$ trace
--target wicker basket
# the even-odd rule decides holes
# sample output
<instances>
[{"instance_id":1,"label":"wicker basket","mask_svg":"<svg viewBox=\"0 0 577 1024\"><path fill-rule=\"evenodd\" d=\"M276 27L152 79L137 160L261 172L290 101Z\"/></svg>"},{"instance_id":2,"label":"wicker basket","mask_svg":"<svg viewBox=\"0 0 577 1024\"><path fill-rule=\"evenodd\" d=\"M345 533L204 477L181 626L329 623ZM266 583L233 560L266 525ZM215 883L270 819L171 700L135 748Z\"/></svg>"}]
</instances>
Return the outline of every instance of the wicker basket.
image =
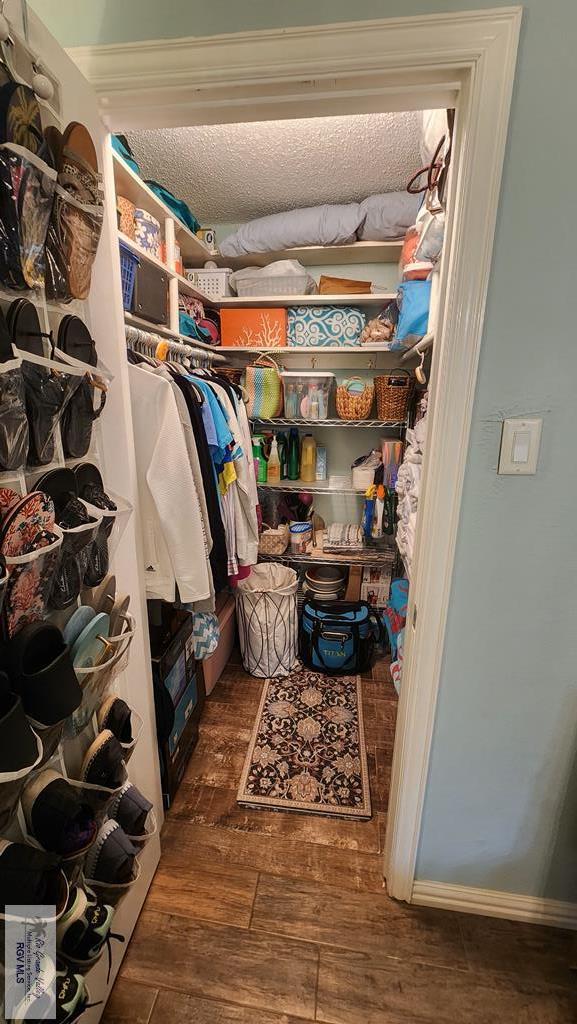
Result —
<instances>
[{"instance_id":1,"label":"wicker basket","mask_svg":"<svg viewBox=\"0 0 577 1024\"><path fill-rule=\"evenodd\" d=\"M289 528L287 524L282 524L276 528L272 528L263 523L263 531L259 540L259 554L264 555L283 555L288 546L290 537Z\"/></svg>"},{"instance_id":2,"label":"wicker basket","mask_svg":"<svg viewBox=\"0 0 577 1024\"><path fill-rule=\"evenodd\" d=\"M409 372L402 368L391 371L389 374L375 377L375 383L377 399L377 415L380 420L397 421L406 420L409 404L413 389L413 381Z\"/></svg>"},{"instance_id":3,"label":"wicker basket","mask_svg":"<svg viewBox=\"0 0 577 1024\"><path fill-rule=\"evenodd\" d=\"M364 390L359 394L352 394L349 390L349 384L353 381L360 381L362 384L361 378L357 377L351 378L342 385L338 386L336 392L336 409L338 417L344 420L360 420L369 418L374 399L375 389L373 385L365 385Z\"/></svg>"}]
</instances>

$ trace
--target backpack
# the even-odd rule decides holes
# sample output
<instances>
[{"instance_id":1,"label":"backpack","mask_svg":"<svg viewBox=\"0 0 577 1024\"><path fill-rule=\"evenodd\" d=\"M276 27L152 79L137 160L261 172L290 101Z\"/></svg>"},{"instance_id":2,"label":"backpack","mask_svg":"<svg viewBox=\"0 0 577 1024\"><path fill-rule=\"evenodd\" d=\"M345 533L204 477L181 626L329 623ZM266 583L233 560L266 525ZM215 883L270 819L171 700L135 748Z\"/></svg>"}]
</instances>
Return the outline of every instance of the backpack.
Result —
<instances>
[{"instance_id":1,"label":"backpack","mask_svg":"<svg viewBox=\"0 0 577 1024\"><path fill-rule=\"evenodd\" d=\"M140 168L135 158L127 139L125 135L117 135L113 134L111 138L112 147L122 158L125 162L136 174L140 175Z\"/></svg>"},{"instance_id":2,"label":"backpack","mask_svg":"<svg viewBox=\"0 0 577 1024\"><path fill-rule=\"evenodd\" d=\"M368 670L372 665L376 647L383 642L383 628L379 614L366 602L325 602L314 600L305 600L302 612L300 643L302 660L309 669L331 675L357 674Z\"/></svg>"}]
</instances>

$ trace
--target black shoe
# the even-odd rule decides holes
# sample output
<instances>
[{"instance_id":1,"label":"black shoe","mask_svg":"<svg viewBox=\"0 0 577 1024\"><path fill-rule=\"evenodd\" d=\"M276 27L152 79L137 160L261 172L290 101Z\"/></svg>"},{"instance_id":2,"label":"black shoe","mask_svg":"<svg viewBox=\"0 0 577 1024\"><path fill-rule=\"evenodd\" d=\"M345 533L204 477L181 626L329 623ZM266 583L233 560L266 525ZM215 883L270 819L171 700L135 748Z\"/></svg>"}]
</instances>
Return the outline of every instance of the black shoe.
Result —
<instances>
[{"instance_id":1,"label":"black shoe","mask_svg":"<svg viewBox=\"0 0 577 1024\"><path fill-rule=\"evenodd\" d=\"M45 727L55 725L67 718L81 705L82 692L74 670L68 646L64 642L61 631L55 626L47 622L34 622L26 625L4 646L3 658L14 689L21 697L24 710L27 716Z\"/></svg>"},{"instance_id":2,"label":"black shoe","mask_svg":"<svg viewBox=\"0 0 577 1024\"><path fill-rule=\"evenodd\" d=\"M109 953L109 969L111 964L111 953L110 940L114 938L124 942L124 937L111 932L111 925L115 913L114 908L98 900L92 890L74 886L71 890L66 910L58 922L56 931L58 954L71 966L84 972L89 970L99 959L106 945Z\"/></svg>"},{"instance_id":3,"label":"black shoe","mask_svg":"<svg viewBox=\"0 0 577 1024\"><path fill-rule=\"evenodd\" d=\"M138 837L145 835L148 831L147 826L148 818L153 805L133 784L127 782L120 792L113 800L109 809L109 816L119 823L124 831L132 840L136 841Z\"/></svg>"},{"instance_id":4,"label":"black shoe","mask_svg":"<svg viewBox=\"0 0 577 1024\"><path fill-rule=\"evenodd\" d=\"M107 697L98 710L97 714L98 726L100 730L109 729L122 745L130 745L133 740L131 717L132 713L130 707L123 699L116 695Z\"/></svg>"},{"instance_id":5,"label":"black shoe","mask_svg":"<svg viewBox=\"0 0 577 1024\"><path fill-rule=\"evenodd\" d=\"M4 773L13 774L32 769L41 757L42 749L40 741L26 718L20 696L11 691L9 679L5 673L0 672L0 775Z\"/></svg>"},{"instance_id":6,"label":"black shoe","mask_svg":"<svg viewBox=\"0 0 577 1024\"><path fill-rule=\"evenodd\" d=\"M127 885L136 878L138 849L127 836L121 826L115 820L107 820L101 828L92 847L87 854L84 871L87 878L103 883L114 885Z\"/></svg>"},{"instance_id":7,"label":"black shoe","mask_svg":"<svg viewBox=\"0 0 577 1024\"><path fill-rule=\"evenodd\" d=\"M91 807L82 800L81 792L55 771L46 769L31 780L25 788L21 798L22 807L28 831L47 851L59 854L65 858L77 856L87 851L96 837L98 826Z\"/></svg>"},{"instance_id":8,"label":"black shoe","mask_svg":"<svg viewBox=\"0 0 577 1024\"><path fill-rule=\"evenodd\" d=\"M85 755L81 770L81 781L94 785L113 790L117 789L124 784L126 777L126 769L123 757L123 751L119 742L108 728L99 733L89 748Z\"/></svg>"},{"instance_id":9,"label":"black shoe","mask_svg":"<svg viewBox=\"0 0 577 1024\"><path fill-rule=\"evenodd\" d=\"M57 916L63 912L68 900L68 884L65 876L58 866L58 858L29 846L0 839L0 914L6 914L6 905L21 906L41 905L46 906L55 906Z\"/></svg>"}]
</instances>

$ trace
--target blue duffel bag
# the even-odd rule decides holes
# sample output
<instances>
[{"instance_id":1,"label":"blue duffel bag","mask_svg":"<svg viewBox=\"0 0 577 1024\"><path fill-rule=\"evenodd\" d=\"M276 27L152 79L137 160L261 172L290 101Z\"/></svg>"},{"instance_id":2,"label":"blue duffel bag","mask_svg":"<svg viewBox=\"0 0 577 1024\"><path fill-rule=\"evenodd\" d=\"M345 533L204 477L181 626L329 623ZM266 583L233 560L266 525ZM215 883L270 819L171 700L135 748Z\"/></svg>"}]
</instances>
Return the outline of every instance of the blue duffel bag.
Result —
<instances>
[{"instance_id":1,"label":"blue duffel bag","mask_svg":"<svg viewBox=\"0 0 577 1024\"><path fill-rule=\"evenodd\" d=\"M376 648L383 640L383 628L380 616L367 602L327 602L308 600L303 604L300 640L302 662L310 669L331 675L355 674L365 672L372 666Z\"/></svg>"}]
</instances>

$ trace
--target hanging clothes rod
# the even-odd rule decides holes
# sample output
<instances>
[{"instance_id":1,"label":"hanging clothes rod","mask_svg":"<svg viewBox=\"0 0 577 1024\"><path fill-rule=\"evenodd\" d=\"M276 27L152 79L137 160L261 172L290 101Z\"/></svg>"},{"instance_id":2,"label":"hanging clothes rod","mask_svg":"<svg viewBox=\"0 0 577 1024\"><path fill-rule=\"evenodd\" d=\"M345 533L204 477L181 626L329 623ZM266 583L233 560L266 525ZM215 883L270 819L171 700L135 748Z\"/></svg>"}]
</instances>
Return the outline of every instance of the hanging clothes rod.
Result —
<instances>
[{"instance_id":1,"label":"hanging clothes rod","mask_svg":"<svg viewBox=\"0 0 577 1024\"><path fill-rule=\"evenodd\" d=\"M135 327L127 325L125 329L126 340L129 347L141 347L147 349L150 355L154 355L157 351L172 354L191 361L197 366L209 366L214 362L226 362L226 357L219 353L210 351L206 349L200 349L186 343L170 340L163 336Z\"/></svg>"},{"instance_id":2,"label":"hanging clothes rod","mask_svg":"<svg viewBox=\"0 0 577 1024\"><path fill-rule=\"evenodd\" d=\"M417 355L420 355L433 346L434 342L434 336L432 333L428 333L409 349L400 357L400 362L405 362Z\"/></svg>"}]
</instances>

